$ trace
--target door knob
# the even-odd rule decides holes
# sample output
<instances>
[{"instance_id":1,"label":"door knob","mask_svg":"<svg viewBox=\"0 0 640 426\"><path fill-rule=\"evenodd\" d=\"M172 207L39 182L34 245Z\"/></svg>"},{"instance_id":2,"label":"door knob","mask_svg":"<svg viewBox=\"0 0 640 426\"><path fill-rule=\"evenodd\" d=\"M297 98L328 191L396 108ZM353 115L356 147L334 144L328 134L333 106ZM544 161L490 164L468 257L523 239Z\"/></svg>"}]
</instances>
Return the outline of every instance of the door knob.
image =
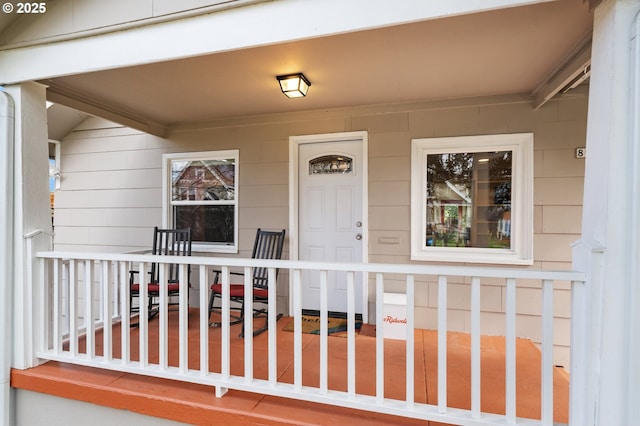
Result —
<instances>
[{"instance_id":1,"label":"door knob","mask_svg":"<svg viewBox=\"0 0 640 426\"><path fill-rule=\"evenodd\" d=\"M362 234L357 234L355 238L357 239L355 240L361 240L362 238Z\"/></svg>"}]
</instances>

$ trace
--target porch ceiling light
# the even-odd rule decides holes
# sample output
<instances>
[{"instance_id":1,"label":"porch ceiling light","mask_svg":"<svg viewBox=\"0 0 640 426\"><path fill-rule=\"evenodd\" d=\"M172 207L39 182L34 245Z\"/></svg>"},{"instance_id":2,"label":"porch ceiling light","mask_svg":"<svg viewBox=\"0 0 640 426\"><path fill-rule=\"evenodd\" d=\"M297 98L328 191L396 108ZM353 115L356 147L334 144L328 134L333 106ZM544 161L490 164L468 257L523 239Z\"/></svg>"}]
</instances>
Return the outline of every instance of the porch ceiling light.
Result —
<instances>
[{"instance_id":1,"label":"porch ceiling light","mask_svg":"<svg viewBox=\"0 0 640 426\"><path fill-rule=\"evenodd\" d=\"M307 78L301 73L297 73L295 74L285 75L276 77L280 85L282 91L287 97L292 98L298 98L306 96L308 90L311 84Z\"/></svg>"}]
</instances>

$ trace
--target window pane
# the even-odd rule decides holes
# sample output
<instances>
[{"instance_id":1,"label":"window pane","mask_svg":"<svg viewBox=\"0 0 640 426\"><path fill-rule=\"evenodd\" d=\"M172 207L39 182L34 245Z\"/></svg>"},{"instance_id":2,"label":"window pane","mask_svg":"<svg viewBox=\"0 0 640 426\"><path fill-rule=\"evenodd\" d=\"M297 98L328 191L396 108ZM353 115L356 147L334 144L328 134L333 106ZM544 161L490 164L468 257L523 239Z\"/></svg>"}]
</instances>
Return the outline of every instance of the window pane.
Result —
<instances>
[{"instance_id":1,"label":"window pane","mask_svg":"<svg viewBox=\"0 0 640 426\"><path fill-rule=\"evenodd\" d=\"M184 160L171 160L171 169L172 201L178 201L191 200L195 201L212 200L235 200L235 159L217 159L215 160L198 160L194 161Z\"/></svg>"},{"instance_id":2,"label":"window pane","mask_svg":"<svg viewBox=\"0 0 640 426\"><path fill-rule=\"evenodd\" d=\"M496 248L511 248L511 205L512 151L494 152L456 153L431 154L427 155L426 221L425 246Z\"/></svg>"},{"instance_id":3,"label":"window pane","mask_svg":"<svg viewBox=\"0 0 640 426\"><path fill-rule=\"evenodd\" d=\"M186 228L191 227L192 231L192 241L197 242L202 242L234 244L234 216L235 206L223 206L201 205L194 206L186 205L174 206L174 226L177 228Z\"/></svg>"}]
</instances>

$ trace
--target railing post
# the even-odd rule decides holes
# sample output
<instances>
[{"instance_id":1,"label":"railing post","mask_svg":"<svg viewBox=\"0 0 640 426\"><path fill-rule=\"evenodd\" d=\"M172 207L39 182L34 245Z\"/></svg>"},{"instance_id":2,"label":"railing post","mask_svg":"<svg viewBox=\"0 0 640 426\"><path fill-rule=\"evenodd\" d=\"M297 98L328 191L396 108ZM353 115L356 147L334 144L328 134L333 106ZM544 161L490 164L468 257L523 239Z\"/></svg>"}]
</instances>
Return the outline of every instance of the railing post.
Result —
<instances>
[{"instance_id":1,"label":"railing post","mask_svg":"<svg viewBox=\"0 0 640 426\"><path fill-rule=\"evenodd\" d=\"M35 356L33 348L34 338L34 313L36 305L33 298L34 274L34 266L35 260L33 246L33 239L44 231L39 229L25 235L26 244L26 260L27 264L25 276L23 305L16 307L19 310L15 313L20 315L24 320L22 333L25 363L27 368L35 365Z\"/></svg>"},{"instance_id":2,"label":"railing post","mask_svg":"<svg viewBox=\"0 0 640 426\"><path fill-rule=\"evenodd\" d=\"M569 418L569 425L574 426L578 426L586 424L587 419L585 415L584 401L586 401L587 377L587 356L588 346L587 342L588 330L587 314L588 304L586 283L582 281L572 282L571 325L571 352Z\"/></svg>"}]
</instances>

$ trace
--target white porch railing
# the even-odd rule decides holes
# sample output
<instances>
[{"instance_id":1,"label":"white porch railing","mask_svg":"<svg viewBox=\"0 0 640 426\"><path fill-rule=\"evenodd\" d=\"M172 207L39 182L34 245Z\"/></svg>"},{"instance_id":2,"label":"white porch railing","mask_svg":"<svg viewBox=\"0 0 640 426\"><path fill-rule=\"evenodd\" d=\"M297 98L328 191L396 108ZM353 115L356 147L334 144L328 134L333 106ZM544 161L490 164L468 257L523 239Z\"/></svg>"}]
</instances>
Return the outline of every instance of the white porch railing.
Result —
<instances>
[{"instance_id":1,"label":"white porch railing","mask_svg":"<svg viewBox=\"0 0 640 426\"><path fill-rule=\"evenodd\" d=\"M202 257L177 257L125 254L42 252L36 254L35 296L36 354L38 358L215 386L216 395L222 397L228 388L407 417L464 425L506 424L553 425L553 296L555 283L571 282L574 297L572 315L573 332L583 332L574 325L581 323L584 275L576 272L557 272L526 269L495 269L414 265L346 264ZM366 274L375 284L376 324L383 324L383 297L386 277L405 277L407 300L415 300L416 286L423 285L425 276L431 282L437 282L438 294L438 400L435 406L414 401L414 303L407 305L406 366L406 400L392 400L384 396L384 341L380 326L376 338L376 396L358 394L356 390L355 274ZM253 376L254 354L252 337L244 340L244 375L231 375L229 308L229 268L244 270L248 278L251 268L260 266L269 269L269 330L276 330L276 268L288 271L293 284L294 351L294 383L285 383L278 380L276 355L278 351L276 333L268 332L268 379L258 379ZM200 283L198 292L199 322L199 369L190 369L188 363L188 292L182 292L179 298L179 366L170 366L168 359L168 314L166 289L161 295L159 322L159 363L151 363L149 359L146 285L140 285L139 356L131 360L130 316L118 314L129 312L129 271L134 264L144 279L152 261L164 265L171 263L190 264ZM516 418L516 291L520 280L541 282L542 310L541 420ZM505 324L506 354L505 415L481 412L480 294L483 280L503 279L506 295ZM471 290L471 410L449 407L447 401L447 292L449 277L465 277ZM347 392L333 390L328 387L327 271L346 273L348 283ZM321 317L319 370L319 387L302 386L301 273L304 269L320 271ZM209 366L208 277L213 268L221 269L223 283L220 372L211 372ZM113 339L120 339L121 357L113 357ZM253 322L246 320L244 335L253 336ZM112 335L113 324L120 322L121 336ZM245 279L245 294L251 294L251 281ZM101 355L96 354L96 342L104 347ZM572 368L579 368L583 364L578 359L572 362ZM181 267L182 282L186 282L186 267ZM251 317L251 306L247 303L245 315ZM79 351L80 340L86 345L86 350ZM95 341L100 328L102 342Z\"/></svg>"}]
</instances>

